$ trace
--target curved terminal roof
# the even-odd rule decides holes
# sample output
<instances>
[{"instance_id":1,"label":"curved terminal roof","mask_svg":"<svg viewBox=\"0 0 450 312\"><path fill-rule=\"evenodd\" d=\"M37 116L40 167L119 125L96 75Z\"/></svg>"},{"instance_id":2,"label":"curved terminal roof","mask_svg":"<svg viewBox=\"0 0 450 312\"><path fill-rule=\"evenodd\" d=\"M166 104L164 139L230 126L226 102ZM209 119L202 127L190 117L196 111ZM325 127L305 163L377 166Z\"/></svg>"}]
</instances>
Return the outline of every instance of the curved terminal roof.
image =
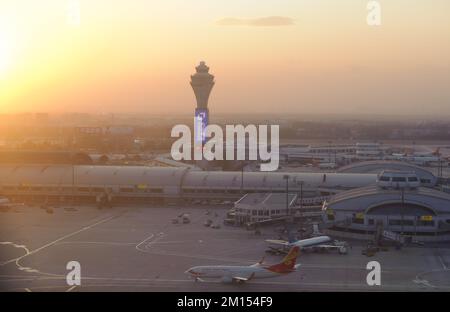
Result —
<instances>
[{"instance_id":1,"label":"curved terminal roof","mask_svg":"<svg viewBox=\"0 0 450 312\"><path fill-rule=\"evenodd\" d=\"M434 174L422 167L407 163L399 161L383 161L368 161L360 162L339 168L337 172L342 173L379 173L385 170L393 170L415 172L420 179L427 179L431 181L430 185L436 185L437 179Z\"/></svg>"},{"instance_id":2,"label":"curved terminal roof","mask_svg":"<svg viewBox=\"0 0 450 312\"><path fill-rule=\"evenodd\" d=\"M76 166L75 169L76 184L87 185L134 185L143 184L152 187L178 186L186 169L180 168L154 167L138 166Z\"/></svg>"},{"instance_id":3,"label":"curved terminal roof","mask_svg":"<svg viewBox=\"0 0 450 312\"><path fill-rule=\"evenodd\" d=\"M50 166L42 165L19 165L15 166L0 166L0 184L17 184L21 185L42 184L72 184L72 166L62 165L54 165Z\"/></svg>"},{"instance_id":4,"label":"curved terminal roof","mask_svg":"<svg viewBox=\"0 0 450 312\"><path fill-rule=\"evenodd\" d=\"M72 166L56 166L34 165L28 165L26 166L0 166L0 184L34 184L43 185L48 184L57 185L66 184L70 185L74 182L77 185L131 185L144 184L150 186L178 186L186 169L182 168L157 167L135 166L74 166L75 176L72 181Z\"/></svg>"},{"instance_id":5,"label":"curved terminal roof","mask_svg":"<svg viewBox=\"0 0 450 312\"><path fill-rule=\"evenodd\" d=\"M243 179L243 184L245 188L286 188L286 182L284 176L289 175L289 187L298 188L303 180L305 188L317 187L330 188L350 188L359 187L376 183L376 175L372 174L357 174L317 173L297 173L275 172L244 172ZM186 176L182 186L191 187L207 187L230 188L241 186L242 172L233 172L213 171L209 172L203 171L191 171Z\"/></svg>"},{"instance_id":6,"label":"curved terminal roof","mask_svg":"<svg viewBox=\"0 0 450 312\"><path fill-rule=\"evenodd\" d=\"M366 213L375 207L384 206L392 204L402 204L402 194L400 189L385 189L375 186L364 187L339 193L331 198L324 206L327 209L331 209L334 211L341 211L362 212ZM430 209L435 213L450 213L450 194L429 188L420 187L415 189L405 189L403 195L405 205L424 207Z\"/></svg>"},{"instance_id":7,"label":"curved terminal roof","mask_svg":"<svg viewBox=\"0 0 450 312\"><path fill-rule=\"evenodd\" d=\"M22 166L0 166L0 184L15 185L22 184L55 185L70 184L95 186L114 185L131 185L144 184L150 187L163 187L167 186L176 187L217 188L221 189L241 187L241 172L201 171L194 171L184 168L133 166L78 166L58 165L54 166L38 165L24 165ZM326 173L296 173L274 172L244 172L244 188L286 188L285 175L289 175L289 188L298 188L302 180L305 188L328 188L347 189L376 184L376 174ZM72 169L76 176L72 180Z\"/></svg>"}]
</instances>

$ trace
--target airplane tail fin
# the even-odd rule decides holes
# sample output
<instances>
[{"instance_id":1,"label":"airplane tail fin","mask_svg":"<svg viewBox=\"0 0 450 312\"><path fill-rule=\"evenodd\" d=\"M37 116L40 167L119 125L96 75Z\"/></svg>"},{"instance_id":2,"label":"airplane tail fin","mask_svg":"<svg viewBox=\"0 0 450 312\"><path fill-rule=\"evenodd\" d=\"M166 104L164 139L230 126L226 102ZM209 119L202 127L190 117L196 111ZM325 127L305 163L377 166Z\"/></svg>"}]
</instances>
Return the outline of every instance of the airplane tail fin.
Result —
<instances>
[{"instance_id":1,"label":"airplane tail fin","mask_svg":"<svg viewBox=\"0 0 450 312\"><path fill-rule=\"evenodd\" d=\"M291 248L289 252L281 262L272 266L268 267L268 270L278 273L287 273L295 270L296 268L296 261L298 256L300 252L300 248L297 246Z\"/></svg>"}]
</instances>

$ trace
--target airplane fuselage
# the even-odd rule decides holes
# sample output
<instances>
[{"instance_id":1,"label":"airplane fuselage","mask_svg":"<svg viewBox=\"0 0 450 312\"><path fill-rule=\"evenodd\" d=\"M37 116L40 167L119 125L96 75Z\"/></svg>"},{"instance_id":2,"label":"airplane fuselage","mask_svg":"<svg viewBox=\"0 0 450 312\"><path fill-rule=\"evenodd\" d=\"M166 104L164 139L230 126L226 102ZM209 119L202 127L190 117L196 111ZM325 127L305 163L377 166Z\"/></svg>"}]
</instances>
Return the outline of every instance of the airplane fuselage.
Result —
<instances>
[{"instance_id":1,"label":"airplane fuselage","mask_svg":"<svg viewBox=\"0 0 450 312\"><path fill-rule=\"evenodd\" d=\"M229 277L230 279L234 276L239 276L243 277L248 278L252 277L252 279L273 277L281 274L279 273L273 272L262 266L222 266L200 266L194 267L186 272L197 278L223 278Z\"/></svg>"},{"instance_id":2,"label":"airplane fuselage","mask_svg":"<svg viewBox=\"0 0 450 312\"><path fill-rule=\"evenodd\" d=\"M199 266L193 267L184 272L195 278L196 281L205 278L220 278L224 283L241 282L246 282L253 279L274 277L283 274L290 273L296 271L300 264L296 264L296 260L299 254L300 247L294 246L291 249L284 259L279 263L268 265L263 265L262 261L250 266L237 266L219 265Z\"/></svg>"},{"instance_id":3,"label":"airplane fuselage","mask_svg":"<svg viewBox=\"0 0 450 312\"><path fill-rule=\"evenodd\" d=\"M295 246L297 246L301 248L304 248L313 246L330 242L333 240L328 236L318 236L320 237L316 237L305 239L299 240L295 242L290 243L289 245L290 247Z\"/></svg>"}]
</instances>

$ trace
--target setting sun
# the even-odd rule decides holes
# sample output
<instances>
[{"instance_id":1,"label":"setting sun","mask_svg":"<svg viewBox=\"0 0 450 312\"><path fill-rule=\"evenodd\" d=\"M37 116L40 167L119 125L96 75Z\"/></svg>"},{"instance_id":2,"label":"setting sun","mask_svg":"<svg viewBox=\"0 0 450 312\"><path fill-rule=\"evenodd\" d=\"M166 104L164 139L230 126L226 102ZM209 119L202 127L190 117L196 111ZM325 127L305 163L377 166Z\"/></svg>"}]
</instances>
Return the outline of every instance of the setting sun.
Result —
<instances>
[{"instance_id":1,"label":"setting sun","mask_svg":"<svg viewBox=\"0 0 450 312\"><path fill-rule=\"evenodd\" d=\"M351 113L362 109L377 113L401 114L405 111L420 115L426 106L428 114L450 114L448 83L450 76L450 42L448 38L448 21L449 1L441 0L430 3L416 0L406 1L388 1L382 6L386 17L380 27L369 26L366 21L367 12L365 0L347 0L348 5L326 0L266 0L264 6L255 1L230 0L223 4L204 0L138 1L129 2L101 0L92 1L82 0L0 0L0 113L25 112L37 109L50 112L73 111L94 112L98 110L112 112L147 111L154 113L190 113L192 96L187 80L194 64L204 60L213 67L218 78L213 100L216 112L255 111L275 112L282 108L293 113ZM414 2L415 6L404 6L403 2Z\"/></svg>"},{"instance_id":2,"label":"setting sun","mask_svg":"<svg viewBox=\"0 0 450 312\"><path fill-rule=\"evenodd\" d=\"M6 74L8 70L11 65L13 56L12 50L13 50L13 41L11 36L9 35L4 31L0 29L0 78L3 78Z\"/></svg>"}]
</instances>

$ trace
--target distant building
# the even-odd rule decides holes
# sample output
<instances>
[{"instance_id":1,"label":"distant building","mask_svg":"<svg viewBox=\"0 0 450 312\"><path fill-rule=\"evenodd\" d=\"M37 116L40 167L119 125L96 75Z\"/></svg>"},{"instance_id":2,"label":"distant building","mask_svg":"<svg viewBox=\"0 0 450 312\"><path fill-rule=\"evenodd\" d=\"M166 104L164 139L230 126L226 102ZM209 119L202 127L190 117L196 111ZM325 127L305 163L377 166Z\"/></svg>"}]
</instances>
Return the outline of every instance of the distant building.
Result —
<instances>
[{"instance_id":1,"label":"distant building","mask_svg":"<svg viewBox=\"0 0 450 312\"><path fill-rule=\"evenodd\" d=\"M36 164L43 165L41 164L56 165L68 165L72 164L77 165L88 164L92 164L92 160L90 156L85 153L79 152L46 151L42 152L40 151L0 151L0 165L25 165Z\"/></svg>"},{"instance_id":2,"label":"distant building","mask_svg":"<svg viewBox=\"0 0 450 312\"><path fill-rule=\"evenodd\" d=\"M132 135L134 132L134 127L122 126L111 126L104 128L104 130L105 134L114 135Z\"/></svg>"},{"instance_id":3,"label":"distant building","mask_svg":"<svg viewBox=\"0 0 450 312\"><path fill-rule=\"evenodd\" d=\"M379 143L357 143L356 146L356 154L357 156L374 157L380 156L382 154L382 150Z\"/></svg>"}]
</instances>

